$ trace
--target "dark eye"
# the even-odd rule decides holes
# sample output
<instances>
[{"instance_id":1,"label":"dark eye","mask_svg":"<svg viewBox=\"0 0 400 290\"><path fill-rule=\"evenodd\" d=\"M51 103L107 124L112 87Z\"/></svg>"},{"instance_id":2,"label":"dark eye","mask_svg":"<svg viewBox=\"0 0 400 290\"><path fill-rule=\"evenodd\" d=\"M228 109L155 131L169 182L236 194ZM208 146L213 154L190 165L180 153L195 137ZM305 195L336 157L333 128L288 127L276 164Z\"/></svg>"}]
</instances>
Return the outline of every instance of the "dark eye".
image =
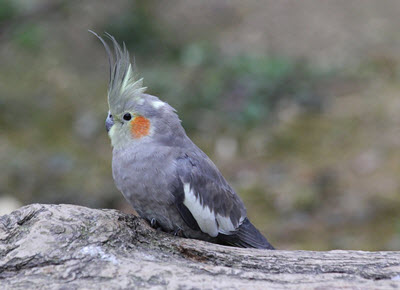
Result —
<instances>
[{"instance_id":1,"label":"dark eye","mask_svg":"<svg viewBox=\"0 0 400 290\"><path fill-rule=\"evenodd\" d=\"M131 120L132 117L130 113L126 113L125 115L124 113L123 119L127 121Z\"/></svg>"}]
</instances>

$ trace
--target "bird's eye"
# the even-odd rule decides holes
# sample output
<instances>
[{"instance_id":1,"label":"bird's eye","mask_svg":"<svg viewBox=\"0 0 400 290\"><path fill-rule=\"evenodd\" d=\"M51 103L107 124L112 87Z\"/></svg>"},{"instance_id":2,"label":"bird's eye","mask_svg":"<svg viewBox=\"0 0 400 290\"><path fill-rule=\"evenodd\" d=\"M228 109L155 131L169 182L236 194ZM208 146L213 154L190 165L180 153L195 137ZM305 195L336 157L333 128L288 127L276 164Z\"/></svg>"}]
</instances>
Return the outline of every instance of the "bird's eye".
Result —
<instances>
[{"instance_id":1,"label":"bird's eye","mask_svg":"<svg viewBox=\"0 0 400 290\"><path fill-rule=\"evenodd\" d=\"M124 113L123 119L127 121L131 120L132 117L130 113L126 113L125 115Z\"/></svg>"}]
</instances>

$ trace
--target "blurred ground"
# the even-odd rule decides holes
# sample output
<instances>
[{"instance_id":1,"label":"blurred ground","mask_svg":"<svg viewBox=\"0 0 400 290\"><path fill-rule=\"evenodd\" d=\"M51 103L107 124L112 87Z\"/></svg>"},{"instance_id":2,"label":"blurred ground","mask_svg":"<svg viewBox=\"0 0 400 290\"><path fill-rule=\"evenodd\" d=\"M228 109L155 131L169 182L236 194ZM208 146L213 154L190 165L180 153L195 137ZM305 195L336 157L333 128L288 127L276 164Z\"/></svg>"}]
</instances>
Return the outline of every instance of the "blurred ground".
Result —
<instances>
[{"instance_id":1,"label":"blurred ground","mask_svg":"<svg viewBox=\"0 0 400 290\"><path fill-rule=\"evenodd\" d=\"M278 248L326 250L335 248L369 250L400 250L400 98L399 66L400 46L400 3L396 1L337 1L333 2L251 1L114 1L112 5L106 0L86 1L0 0L0 195L1 211L32 202L79 204L94 207L130 209L114 186L111 174L111 149L104 127L106 112L107 63L102 44L86 30L107 31L125 42L135 58L139 73L143 76L149 93L159 96L177 109L189 136L211 157L244 200L250 217Z\"/></svg>"}]
</instances>

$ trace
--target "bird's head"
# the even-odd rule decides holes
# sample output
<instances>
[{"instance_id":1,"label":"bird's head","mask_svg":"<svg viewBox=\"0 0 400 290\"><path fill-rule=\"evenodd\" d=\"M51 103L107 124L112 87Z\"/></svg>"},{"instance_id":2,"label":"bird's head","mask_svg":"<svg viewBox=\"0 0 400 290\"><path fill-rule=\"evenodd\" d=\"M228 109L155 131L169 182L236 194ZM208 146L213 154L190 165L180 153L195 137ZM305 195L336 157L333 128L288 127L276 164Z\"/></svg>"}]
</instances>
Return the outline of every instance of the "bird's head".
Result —
<instances>
[{"instance_id":1,"label":"bird's head","mask_svg":"<svg viewBox=\"0 0 400 290\"><path fill-rule=\"evenodd\" d=\"M136 79L134 72L134 68L130 61L130 55L124 43L122 47L117 42L113 36L106 34L113 44L113 52L103 38L91 31L95 35L99 38L105 47L108 56L110 68L110 78L108 90L108 99L109 111L106 120L106 128L114 148L120 148L140 142L164 142L175 143L177 139L185 134L179 119L174 110L171 106L155 97L144 93L146 89L143 85L143 79Z\"/></svg>"}]
</instances>

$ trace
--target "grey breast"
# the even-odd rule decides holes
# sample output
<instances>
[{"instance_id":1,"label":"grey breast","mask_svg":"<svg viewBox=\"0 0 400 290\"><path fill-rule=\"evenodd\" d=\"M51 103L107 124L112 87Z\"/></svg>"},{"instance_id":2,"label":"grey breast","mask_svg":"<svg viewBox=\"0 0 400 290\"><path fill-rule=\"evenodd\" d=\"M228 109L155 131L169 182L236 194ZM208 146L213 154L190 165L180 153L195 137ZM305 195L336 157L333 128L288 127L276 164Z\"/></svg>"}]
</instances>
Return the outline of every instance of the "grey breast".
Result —
<instances>
[{"instance_id":1,"label":"grey breast","mask_svg":"<svg viewBox=\"0 0 400 290\"><path fill-rule=\"evenodd\" d=\"M142 217L150 220L155 217L158 222L162 222L166 228L174 228L172 215L175 215L173 207L174 198L169 189L175 178L174 156L171 147L161 146L151 146L151 144L142 144L144 145L131 146L127 149L114 150L113 155L113 176L117 187L123 194L126 199Z\"/></svg>"}]
</instances>

